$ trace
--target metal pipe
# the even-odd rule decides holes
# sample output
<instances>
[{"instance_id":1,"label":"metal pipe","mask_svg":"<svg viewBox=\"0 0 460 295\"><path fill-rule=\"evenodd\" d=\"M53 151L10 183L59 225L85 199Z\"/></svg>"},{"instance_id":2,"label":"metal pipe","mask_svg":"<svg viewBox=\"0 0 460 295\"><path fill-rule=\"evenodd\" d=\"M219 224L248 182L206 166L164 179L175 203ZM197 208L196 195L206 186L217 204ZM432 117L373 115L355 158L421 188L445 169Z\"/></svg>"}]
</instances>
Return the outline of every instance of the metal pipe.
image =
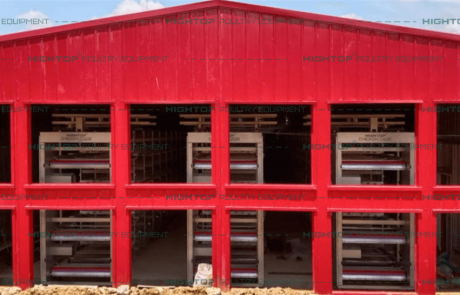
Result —
<instances>
[{"instance_id":1,"label":"metal pipe","mask_svg":"<svg viewBox=\"0 0 460 295\"><path fill-rule=\"evenodd\" d=\"M408 169L406 163L402 162L387 162L377 163L375 162L371 163L361 162L363 163L355 162L351 162L343 161L341 166L342 170L386 170L395 171L404 170Z\"/></svg>"},{"instance_id":2,"label":"metal pipe","mask_svg":"<svg viewBox=\"0 0 460 295\"><path fill-rule=\"evenodd\" d=\"M404 237L343 237L342 239L343 243L354 244L406 244L406 238Z\"/></svg>"},{"instance_id":3,"label":"metal pipe","mask_svg":"<svg viewBox=\"0 0 460 295\"><path fill-rule=\"evenodd\" d=\"M111 238L109 233L107 232L82 232L84 233L78 232L67 231L63 232L52 232L51 239L53 241L99 241L110 242Z\"/></svg>"},{"instance_id":4,"label":"metal pipe","mask_svg":"<svg viewBox=\"0 0 460 295\"><path fill-rule=\"evenodd\" d=\"M54 269L54 267L51 272L52 277L85 277L110 278L111 274L110 269L106 269L94 268L96 269L88 268L68 268L62 269L58 268Z\"/></svg>"},{"instance_id":5,"label":"metal pipe","mask_svg":"<svg viewBox=\"0 0 460 295\"><path fill-rule=\"evenodd\" d=\"M230 165L230 169L239 170L257 170L257 164L245 163L231 163ZM196 169L210 170L211 168L211 163L195 163L193 168Z\"/></svg>"},{"instance_id":6,"label":"metal pipe","mask_svg":"<svg viewBox=\"0 0 460 295\"><path fill-rule=\"evenodd\" d=\"M237 272L231 272L231 278L258 278L258 276L257 272L253 272L239 271Z\"/></svg>"},{"instance_id":7,"label":"metal pipe","mask_svg":"<svg viewBox=\"0 0 460 295\"><path fill-rule=\"evenodd\" d=\"M230 238L232 242L257 242L258 240L259 239L255 236L244 236L238 235L240 236L233 236L233 234ZM210 235L199 235L195 236L195 241L206 242L211 242L212 240L212 236Z\"/></svg>"},{"instance_id":8,"label":"metal pipe","mask_svg":"<svg viewBox=\"0 0 460 295\"><path fill-rule=\"evenodd\" d=\"M403 274L383 274L369 273L367 274L363 272L364 273L345 273L344 271L342 278L344 280L351 280L372 281L406 281L406 276Z\"/></svg>"}]
</instances>

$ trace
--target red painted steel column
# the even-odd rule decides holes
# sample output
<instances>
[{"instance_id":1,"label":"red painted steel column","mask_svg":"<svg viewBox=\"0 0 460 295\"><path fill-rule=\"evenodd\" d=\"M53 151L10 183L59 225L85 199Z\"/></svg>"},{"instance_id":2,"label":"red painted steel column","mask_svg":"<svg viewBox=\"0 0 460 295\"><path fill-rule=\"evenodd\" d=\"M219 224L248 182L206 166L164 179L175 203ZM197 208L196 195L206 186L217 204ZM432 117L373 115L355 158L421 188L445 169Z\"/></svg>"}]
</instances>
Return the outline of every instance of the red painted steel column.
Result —
<instances>
[{"instance_id":1,"label":"red painted steel column","mask_svg":"<svg viewBox=\"0 0 460 295\"><path fill-rule=\"evenodd\" d=\"M220 195L225 195L225 185L229 183L229 126L229 117L227 112L219 110L223 105L215 104L212 113L212 146L214 147L212 156L213 166L213 181L216 185L216 197L218 200L217 207L213 216L213 225L212 229L213 233L213 248L212 253L213 275L216 282L216 286L225 291L230 290L231 282L231 273L230 230L230 212L225 209L225 200L220 200Z\"/></svg>"},{"instance_id":2,"label":"red painted steel column","mask_svg":"<svg viewBox=\"0 0 460 295\"><path fill-rule=\"evenodd\" d=\"M131 167L130 152L127 148L122 149L120 145L125 145L130 144L130 116L129 105L122 102L116 102L111 112L112 124L111 122L112 142L115 146L112 150L112 178L115 185L115 200L116 208L113 213L113 225L112 229L114 233L112 243L112 273L113 285L116 286L131 283L132 259L132 247L130 235L126 234L122 235L122 233L131 232L131 211L125 209L125 198L126 192L124 186L130 183L131 177Z\"/></svg>"},{"instance_id":3,"label":"red painted steel column","mask_svg":"<svg viewBox=\"0 0 460 295\"><path fill-rule=\"evenodd\" d=\"M33 211L26 210L27 200L24 198L18 201L17 209L12 212L12 222L13 226L12 230L13 256L13 277L18 286L23 289L31 287L33 278L33 265L34 261L33 254L33 236L28 234L33 232ZM15 191L16 195L22 194L26 194L25 185L31 183L32 177L31 168L32 159L29 147L31 140L31 135L30 112L23 111L10 113L14 118L11 130L13 136L12 140L14 152L13 167ZM13 105L16 110L25 106L24 104L18 101Z\"/></svg>"},{"instance_id":4,"label":"red painted steel column","mask_svg":"<svg viewBox=\"0 0 460 295\"><path fill-rule=\"evenodd\" d=\"M312 161L312 184L317 186L316 204L319 211L313 214L313 233L331 233L332 229L331 217L327 210L328 185L331 183L331 150L327 148L311 149ZM332 290L332 239L330 234L329 236L322 234L321 237L313 237L312 242L312 252L313 288L316 293L323 294L331 294ZM312 127L311 146L318 144L326 146L330 145L330 112L328 104L324 101L320 101L312 108Z\"/></svg>"},{"instance_id":5,"label":"red painted steel column","mask_svg":"<svg viewBox=\"0 0 460 295\"><path fill-rule=\"evenodd\" d=\"M431 208L432 203L431 198L422 198L423 213L418 215L416 231L419 236L416 240L416 258L415 271L416 291L420 294L435 294L436 288L434 282L436 279L436 247L437 241L436 236L432 234L437 232L436 221L436 215L432 213ZM422 194L426 196L433 194L433 188L436 184L436 150L431 150L424 148L420 148L416 150L418 168L416 172L418 183L423 189ZM416 127L417 143L421 145L432 144L437 144L436 127L436 113L427 111L436 105L430 101L417 106Z\"/></svg>"}]
</instances>

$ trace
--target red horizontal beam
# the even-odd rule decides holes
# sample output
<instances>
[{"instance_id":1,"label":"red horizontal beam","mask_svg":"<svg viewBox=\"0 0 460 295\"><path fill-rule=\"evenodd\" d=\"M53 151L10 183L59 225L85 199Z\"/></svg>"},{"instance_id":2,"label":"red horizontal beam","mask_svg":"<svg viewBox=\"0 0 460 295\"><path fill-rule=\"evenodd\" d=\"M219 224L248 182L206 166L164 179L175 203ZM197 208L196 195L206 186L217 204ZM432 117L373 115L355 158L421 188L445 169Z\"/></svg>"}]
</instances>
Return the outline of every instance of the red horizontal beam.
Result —
<instances>
[{"instance_id":1,"label":"red horizontal beam","mask_svg":"<svg viewBox=\"0 0 460 295\"><path fill-rule=\"evenodd\" d=\"M109 189L110 190L115 188L115 184L89 184L83 183L61 184L41 183L39 184L28 184L24 185L24 188L28 190L39 189L43 190L44 189L49 189L82 190L95 190L99 189L101 190L105 190Z\"/></svg>"},{"instance_id":2,"label":"red horizontal beam","mask_svg":"<svg viewBox=\"0 0 460 295\"><path fill-rule=\"evenodd\" d=\"M460 194L460 186L458 185L438 185L433 187L433 190L437 192L456 192Z\"/></svg>"},{"instance_id":3,"label":"red horizontal beam","mask_svg":"<svg viewBox=\"0 0 460 295\"><path fill-rule=\"evenodd\" d=\"M362 105L383 104L400 104L403 102L400 100L394 100L390 99L388 100L367 100L363 101L359 100L347 101L343 101L329 100L326 102L330 105L329 106L333 104L339 106L342 104ZM408 99L403 101L405 102L403 103L414 104L419 104L423 103L423 100L420 100Z\"/></svg>"},{"instance_id":4,"label":"red horizontal beam","mask_svg":"<svg viewBox=\"0 0 460 295\"><path fill-rule=\"evenodd\" d=\"M278 105L280 104L275 101L265 102L260 101L254 102L245 100L233 99L231 102L232 106L234 103L235 105L239 104L250 105L268 105L266 106L274 105ZM307 99L303 100L295 100L283 101L283 105L296 105L307 106L312 105L316 102L314 100L310 100Z\"/></svg>"},{"instance_id":5,"label":"red horizontal beam","mask_svg":"<svg viewBox=\"0 0 460 295\"><path fill-rule=\"evenodd\" d=\"M155 105L184 105L184 101L169 101L163 100L165 101L155 101ZM152 104L152 100L150 99L142 99L138 100L134 100L124 101L128 104L132 104L136 105L143 104ZM208 100L193 100L193 104L210 104L215 102L215 100L214 99L210 99Z\"/></svg>"},{"instance_id":6,"label":"red horizontal beam","mask_svg":"<svg viewBox=\"0 0 460 295\"><path fill-rule=\"evenodd\" d=\"M455 208L453 209L432 209L432 212L441 214L446 213L458 213L456 214L460 213L460 208Z\"/></svg>"},{"instance_id":7,"label":"red horizontal beam","mask_svg":"<svg viewBox=\"0 0 460 295\"><path fill-rule=\"evenodd\" d=\"M268 190L291 191L305 191L303 190L313 191L317 189L316 185L294 184L227 184L224 188L231 190L242 190L240 189L249 190L264 190L264 191Z\"/></svg>"},{"instance_id":8,"label":"red horizontal beam","mask_svg":"<svg viewBox=\"0 0 460 295\"><path fill-rule=\"evenodd\" d=\"M29 105L34 105L38 106L43 105L43 106L52 105L73 104L82 104L82 100L69 99L64 101L46 101L46 103L34 100L24 100L24 104ZM84 104L87 105L95 105L108 104L112 104L114 100L110 99L101 99L101 100L90 102L92 101L85 101Z\"/></svg>"},{"instance_id":9,"label":"red horizontal beam","mask_svg":"<svg viewBox=\"0 0 460 295\"><path fill-rule=\"evenodd\" d=\"M131 210L186 210L190 209L197 210L214 210L218 207L215 205L207 205L209 206L201 205L183 205L179 206L175 205L155 205L153 204L149 206L143 205L138 206L134 205L129 205L125 206L126 209Z\"/></svg>"},{"instance_id":10,"label":"red horizontal beam","mask_svg":"<svg viewBox=\"0 0 460 295\"><path fill-rule=\"evenodd\" d=\"M14 184L0 184L0 190L8 189L13 190L11 189L15 189L15 188Z\"/></svg>"},{"instance_id":11,"label":"red horizontal beam","mask_svg":"<svg viewBox=\"0 0 460 295\"><path fill-rule=\"evenodd\" d=\"M307 212L317 212L319 208L313 207L283 207L263 206L255 206L257 205L251 206L235 206L231 205L229 206L224 206L225 210L230 210L228 211L235 210L253 210L274 211L288 211Z\"/></svg>"},{"instance_id":12,"label":"red horizontal beam","mask_svg":"<svg viewBox=\"0 0 460 295\"><path fill-rule=\"evenodd\" d=\"M43 206L37 205L27 205L25 206L26 210L112 210L116 208L113 204L113 206L102 205L98 206L88 206L68 205L61 205L57 204L59 205L41 205Z\"/></svg>"},{"instance_id":13,"label":"red horizontal beam","mask_svg":"<svg viewBox=\"0 0 460 295\"><path fill-rule=\"evenodd\" d=\"M332 192L343 191L347 191L345 192L354 191L358 192L361 191L378 191L401 192L422 192L423 188L419 186L399 185L330 185L327 190Z\"/></svg>"},{"instance_id":14,"label":"red horizontal beam","mask_svg":"<svg viewBox=\"0 0 460 295\"><path fill-rule=\"evenodd\" d=\"M371 208L365 208L359 207L361 208L352 207L354 208L327 208L328 213L329 212L340 212L344 211L344 209L348 210L351 212L373 212L394 213L422 213L424 209L412 209L392 208L384 208L386 209L375 208L369 207Z\"/></svg>"},{"instance_id":15,"label":"red horizontal beam","mask_svg":"<svg viewBox=\"0 0 460 295\"><path fill-rule=\"evenodd\" d=\"M217 185L213 184L202 184L196 183L198 184L178 183L143 183L141 184L128 184L124 185L124 188L129 189L175 189L179 190L184 189L215 189Z\"/></svg>"}]
</instances>

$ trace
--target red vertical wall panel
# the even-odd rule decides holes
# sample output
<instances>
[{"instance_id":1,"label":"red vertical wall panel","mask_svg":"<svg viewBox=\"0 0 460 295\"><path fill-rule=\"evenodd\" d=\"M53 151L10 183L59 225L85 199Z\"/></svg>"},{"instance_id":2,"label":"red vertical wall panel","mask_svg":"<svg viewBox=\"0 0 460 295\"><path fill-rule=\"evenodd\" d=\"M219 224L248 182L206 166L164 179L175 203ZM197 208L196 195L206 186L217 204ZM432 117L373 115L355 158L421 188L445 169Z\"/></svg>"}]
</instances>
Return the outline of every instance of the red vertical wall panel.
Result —
<instances>
[{"instance_id":1,"label":"red vertical wall panel","mask_svg":"<svg viewBox=\"0 0 460 295\"><path fill-rule=\"evenodd\" d=\"M224 62L232 64L232 88L233 100L242 100L247 97L247 89L252 87L252 82L245 79L248 60L249 59L257 58L248 55L246 51L247 46L246 41L246 26L242 24L245 23L246 15L245 11L236 10L233 13L232 25L228 25L231 29L231 35L229 36L232 41L232 54L228 56L224 57ZM239 38L235 38L234 36L240 36Z\"/></svg>"},{"instance_id":2,"label":"red vertical wall panel","mask_svg":"<svg viewBox=\"0 0 460 295\"><path fill-rule=\"evenodd\" d=\"M207 9L205 15L209 25L204 26L205 30L205 45L208 58L214 60L208 60L206 68L207 74L205 78L206 82L206 87L207 91L205 91L204 96L207 100L217 101L220 97L219 98L220 82L220 68L219 53L220 49L219 44L219 34L218 13L218 9ZM220 105L214 106L220 110Z\"/></svg>"},{"instance_id":3,"label":"red vertical wall panel","mask_svg":"<svg viewBox=\"0 0 460 295\"><path fill-rule=\"evenodd\" d=\"M31 58L29 71L31 79L30 80L30 95L29 100L36 102L43 101L44 93L44 63L38 61L39 57L44 56L42 49L42 41L40 37L29 39L30 54ZM67 76L65 80L72 81ZM69 96L71 93L69 91Z\"/></svg>"},{"instance_id":4,"label":"red vertical wall panel","mask_svg":"<svg viewBox=\"0 0 460 295\"><path fill-rule=\"evenodd\" d=\"M258 22L260 15L257 13L251 12L247 12L246 17L250 20L248 24L245 25L246 29L244 38L245 40L246 48L245 48L247 60L246 65L246 75L245 83L247 90L247 97L251 99L251 101L256 102L260 101L261 97L260 96L261 75L260 68L261 61L260 60L260 43L258 37L260 33L260 26Z\"/></svg>"},{"instance_id":5,"label":"red vertical wall panel","mask_svg":"<svg viewBox=\"0 0 460 295\"><path fill-rule=\"evenodd\" d=\"M151 75L151 64L155 64L158 62L144 62L146 61L137 63L138 68L137 72L138 88L138 95L135 100L145 100L149 99L152 95L152 88L154 84ZM152 20L148 19L137 22L137 28L136 35L138 47L138 52L136 55L144 57L158 56L152 49L150 40L151 36L150 30L153 25L151 23Z\"/></svg>"},{"instance_id":6,"label":"red vertical wall panel","mask_svg":"<svg viewBox=\"0 0 460 295\"><path fill-rule=\"evenodd\" d=\"M166 56L168 62L155 63L151 63L149 69L150 69L148 79L146 79L152 86L152 90L151 94L150 99L157 101L161 101L165 100L165 78L164 72L167 66L166 65L171 61L172 55L171 57L168 49L166 52L164 41L165 40L164 33L164 18L153 18L150 27L151 27L150 34L151 36L149 44L153 55L162 56Z\"/></svg>"},{"instance_id":7,"label":"red vertical wall panel","mask_svg":"<svg viewBox=\"0 0 460 295\"><path fill-rule=\"evenodd\" d=\"M219 82L221 86L220 94L223 101L231 101L234 99L233 92L233 62L228 60L228 59L233 57L233 44L231 36L233 30L231 25L227 25L227 22L230 23L233 21L231 9L221 8L219 10L219 20L221 20L219 23L219 47L220 54L219 59L221 78Z\"/></svg>"},{"instance_id":8,"label":"red vertical wall panel","mask_svg":"<svg viewBox=\"0 0 460 295\"><path fill-rule=\"evenodd\" d=\"M286 72L287 86L287 100L291 102L294 101L302 101L301 92L301 85L302 81L301 76L301 66L302 54L301 43L302 25L300 21L294 19L286 18L287 23L291 20L292 24L286 25L287 34L286 41L286 46L287 50L286 57L287 61L286 62L287 74Z\"/></svg>"},{"instance_id":9,"label":"red vertical wall panel","mask_svg":"<svg viewBox=\"0 0 460 295\"><path fill-rule=\"evenodd\" d=\"M111 101L110 73L110 67L112 62L96 62L96 74L95 78L96 86L94 97L100 102L106 102ZM96 28L96 43L95 56L107 56L109 51L109 30L108 26L105 26Z\"/></svg>"},{"instance_id":10,"label":"red vertical wall panel","mask_svg":"<svg viewBox=\"0 0 460 295\"><path fill-rule=\"evenodd\" d=\"M358 71L360 77L357 91L358 93L357 98L361 101L373 101L373 84L375 81L372 74L374 65L378 62L369 61L375 56L376 56L373 52L374 47L373 44L373 36L372 31L363 29L359 30L359 38L358 42L357 51L358 56L356 58L358 63L357 67Z\"/></svg>"},{"instance_id":11,"label":"red vertical wall panel","mask_svg":"<svg viewBox=\"0 0 460 295\"><path fill-rule=\"evenodd\" d=\"M400 64L396 62L395 57L400 55L400 34L388 33L386 43L386 55L394 57L390 61L386 63L387 70L386 68L387 79L382 83L385 83L388 90L387 91L388 95L387 95L386 99L391 100L400 100L400 89L401 85L400 80L401 74L399 68Z\"/></svg>"},{"instance_id":12,"label":"red vertical wall panel","mask_svg":"<svg viewBox=\"0 0 460 295\"><path fill-rule=\"evenodd\" d=\"M15 46L14 42L8 42L3 44L4 61L2 61L5 72L3 76L3 86L4 100L12 101L17 99L16 92L16 77L17 71L10 72L9 70L14 68L15 59L14 61L15 55Z\"/></svg>"},{"instance_id":13,"label":"red vertical wall panel","mask_svg":"<svg viewBox=\"0 0 460 295\"><path fill-rule=\"evenodd\" d=\"M317 83L315 75L316 64L312 61L308 62L304 61L303 57L307 58L310 57L310 59L315 57L316 47L316 26L315 22L306 20L302 28L303 31L301 36L302 62L301 60L302 68L301 93L301 99L309 101L312 101L316 99L316 87Z\"/></svg>"},{"instance_id":14,"label":"red vertical wall panel","mask_svg":"<svg viewBox=\"0 0 460 295\"><path fill-rule=\"evenodd\" d=\"M435 100L442 100L446 99L444 93L445 95L444 86L444 80L443 64L438 62L429 62L429 98ZM444 56L444 48L442 40L432 39L429 45L430 51L430 56ZM446 57L444 63L448 63L449 61ZM450 62L456 62L451 60Z\"/></svg>"},{"instance_id":15,"label":"red vertical wall panel","mask_svg":"<svg viewBox=\"0 0 460 295\"><path fill-rule=\"evenodd\" d=\"M336 60L335 62L331 62L331 70L330 85L334 85L334 87L330 87L331 100L340 101L343 99L344 87L344 79L343 79L345 64ZM343 26L335 24L331 26L331 44L330 55L337 57L344 56L343 35Z\"/></svg>"},{"instance_id":16,"label":"red vertical wall panel","mask_svg":"<svg viewBox=\"0 0 460 295\"><path fill-rule=\"evenodd\" d=\"M44 68L43 69L43 74L47 78L43 80L44 84L44 101L49 102L56 102L57 96L57 70L56 72L58 62L55 57L53 60L48 59L48 61L43 63ZM49 36L44 36L42 42L43 40L43 55L47 57L54 57L58 55L56 50L55 35ZM86 86L90 87L93 85L88 85ZM93 89L96 87L92 87Z\"/></svg>"},{"instance_id":17,"label":"red vertical wall panel","mask_svg":"<svg viewBox=\"0 0 460 295\"><path fill-rule=\"evenodd\" d=\"M344 66L344 100L349 101L355 101L358 95L357 86L359 82L358 79L359 75L358 70L358 66L357 57L359 50L357 46L358 40L358 31L357 29L345 27L343 32L344 44L344 51L343 55L347 58L347 57L352 59L346 62L346 66Z\"/></svg>"},{"instance_id":18,"label":"red vertical wall panel","mask_svg":"<svg viewBox=\"0 0 460 295\"><path fill-rule=\"evenodd\" d=\"M184 95L184 101L186 100L193 99L193 101L201 101L206 100L206 95L207 83L206 79L207 73L207 65L211 62L215 62L215 60L210 60L212 58L208 53L206 49L207 47L207 42L214 40L206 40L205 31L205 25L204 24L206 20L205 11L198 11L190 13L193 21L190 30L190 52L191 58L197 59L191 63L191 70L189 79L191 83L191 95Z\"/></svg>"},{"instance_id":19,"label":"red vertical wall panel","mask_svg":"<svg viewBox=\"0 0 460 295\"><path fill-rule=\"evenodd\" d=\"M82 81L79 82L83 84L83 89L82 100L85 102L89 102L97 100L97 73L96 69L98 62L92 61L92 59L97 60L96 50L97 36L95 27L90 29L86 29L82 31L82 49L81 54L83 77L84 77Z\"/></svg>"},{"instance_id":20,"label":"red vertical wall panel","mask_svg":"<svg viewBox=\"0 0 460 295\"><path fill-rule=\"evenodd\" d=\"M138 46L132 46L132 44L137 44L137 21L127 22L123 24L123 30L122 53L120 63L121 61L122 72L123 94L122 99L128 101L135 101L138 96L138 81L143 78L139 76L138 68L139 62L129 61L130 57L135 58L140 55L139 54Z\"/></svg>"},{"instance_id":21,"label":"red vertical wall panel","mask_svg":"<svg viewBox=\"0 0 460 295\"><path fill-rule=\"evenodd\" d=\"M428 79L428 73L429 63L422 62L424 63L416 63L414 66L414 82L416 86L414 88L414 97L418 100L425 100L429 98L428 87L429 86ZM415 42L415 46L414 55L419 56L429 56L430 54L428 48L428 40L424 38L416 38ZM421 115L426 114L425 112Z\"/></svg>"},{"instance_id":22,"label":"red vertical wall panel","mask_svg":"<svg viewBox=\"0 0 460 295\"><path fill-rule=\"evenodd\" d=\"M83 43L83 39L82 30L77 30L69 32L68 42L69 54L70 58L75 60L69 63L70 72L68 77L66 78L70 80L71 90L68 95L67 101L75 101L73 102L82 101L86 101L83 95L85 86L83 82L85 79L84 67L82 59L82 56L86 54L84 50Z\"/></svg>"},{"instance_id":23,"label":"red vertical wall panel","mask_svg":"<svg viewBox=\"0 0 460 295\"><path fill-rule=\"evenodd\" d=\"M190 13L182 13L177 15L177 22L183 24L175 24L177 33L175 46L177 49L178 54L175 58L178 64L177 71L177 83L182 86L178 90L178 96L175 100L182 101L193 100L193 85L195 78L192 69L200 67L204 64L206 57L202 52L191 52L192 45L191 38L192 24L184 21L191 18Z\"/></svg>"},{"instance_id":24,"label":"red vertical wall panel","mask_svg":"<svg viewBox=\"0 0 460 295\"><path fill-rule=\"evenodd\" d=\"M443 68L444 84L444 99L451 99L459 96L459 92L458 83L456 83L460 78L458 74L458 71L460 60L458 57L459 48L458 50L458 44L454 42L445 42L443 58L449 61L442 63Z\"/></svg>"},{"instance_id":25,"label":"red vertical wall panel","mask_svg":"<svg viewBox=\"0 0 460 295\"><path fill-rule=\"evenodd\" d=\"M18 75L16 80L16 84L17 98L23 100L30 100L30 91L29 87L30 83L29 78L30 80L29 71L29 49L27 40L22 40L17 42L16 56L15 61L17 68L20 69L23 74Z\"/></svg>"},{"instance_id":26,"label":"red vertical wall panel","mask_svg":"<svg viewBox=\"0 0 460 295\"><path fill-rule=\"evenodd\" d=\"M284 17L274 17L274 53L273 57L275 81L274 82L274 100L277 101L281 99L287 101L289 97L288 86L288 52L288 26L286 22L287 19ZM293 56L291 58L297 58L299 57Z\"/></svg>"},{"instance_id":27,"label":"red vertical wall panel","mask_svg":"<svg viewBox=\"0 0 460 295\"><path fill-rule=\"evenodd\" d=\"M315 99L325 102L331 101L331 86L330 82L331 72L331 60L323 62L314 62L315 70L315 74L314 78L316 91L315 95ZM330 56L331 48L331 37L330 24L318 23L316 27L315 42L315 56L321 56L321 58ZM325 111L328 109L321 107L320 110Z\"/></svg>"},{"instance_id":28,"label":"red vertical wall panel","mask_svg":"<svg viewBox=\"0 0 460 295\"><path fill-rule=\"evenodd\" d=\"M386 98L388 92L386 83L388 74L386 68L387 62L377 62L372 64L373 69L371 73L372 77L373 85L371 100L382 100ZM386 56L386 40L387 36L385 32L373 31L372 52L372 56Z\"/></svg>"},{"instance_id":29,"label":"red vertical wall panel","mask_svg":"<svg viewBox=\"0 0 460 295\"><path fill-rule=\"evenodd\" d=\"M110 73L111 101L118 100L122 101L123 95L123 67L121 62L112 62L114 63L109 63L110 67ZM123 24L116 24L109 27L109 56L118 57L122 56L123 48Z\"/></svg>"},{"instance_id":30,"label":"red vertical wall panel","mask_svg":"<svg viewBox=\"0 0 460 295\"><path fill-rule=\"evenodd\" d=\"M261 14L259 19L260 27L260 35L259 39L260 43L260 56L261 62L260 66L261 74L261 102L266 102L270 103L274 102L274 85L276 73L275 70L275 65L276 61L274 60L275 56L274 43L275 43L274 36L274 27L273 22L275 17L273 15ZM241 79L245 77L239 77ZM235 36L234 38L239 38Z\"/></svg>"},{"instance_id":31,"label":"red vertical wall panel","mask_svg":"<svg viewBox=\"0 0 460 295\"><path fill-rule=\"evenodd\" d=\"M401 77L400 78L402 86L401 87L401 100L409 100L414 99L414 87L415 89L414 81L415 77L414 76L414 69L415 67L413 62L403 62L404 58L398 63L400 70ZM402 41L400 44L401 48L402 56L415 56L414 43L415 41L413 36L403 35L401 37Z\"/></svg>"},{"instance_id":32,"label":"red vertical wall panel","mask_svg":"<svg viewBox=\"0 0 460 295\"><path fill-rule=\"evenodd\" d=\"M71 67L69 63L65 62L58 62L56 66L57 66L57 100L65 102L68 98L69 92L70 94L71 88L70 79L67 78L71 71ZM57 56L68 56L68 33L60 33L62 34L57 34L56 38L57 48Z\"/></svg>"},{"instance_id":33,"label":"red vertical wall panel","mask_svg":"<svg viewBox=\"0 0 460 295\"><path fill-rule=\"evenodd\" d=\"M178 87L179 79L179 70L181 67L181 63L182 61L180 55L181 49L178 40L183 38L183 36L179 36L179 27L174 23L177 22L177 17L168 15L164 20L163 36L164 40L164 49L165 55L168 55L168 62L164 64L164 71L163 71L165 82L164 90L164 94L165 100L172 102L177 102L179 99L179 88L181 92L184 85ZM181 57L184 59L187 57ZM179 26L182 27L183 25Z\"/></svg>"}]
</instances>

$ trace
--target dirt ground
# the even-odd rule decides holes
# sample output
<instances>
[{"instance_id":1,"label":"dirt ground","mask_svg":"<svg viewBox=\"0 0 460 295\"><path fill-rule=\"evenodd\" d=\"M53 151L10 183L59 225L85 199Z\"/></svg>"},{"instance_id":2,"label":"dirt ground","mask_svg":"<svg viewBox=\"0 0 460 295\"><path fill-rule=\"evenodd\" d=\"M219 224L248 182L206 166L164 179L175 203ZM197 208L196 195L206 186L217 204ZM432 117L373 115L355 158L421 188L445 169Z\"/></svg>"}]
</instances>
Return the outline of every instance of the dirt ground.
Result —
<instances>
[{"instance_id":1,"label":"dirt ground","mask_svg":"<svg viewBox=\"0 0 460 295\"><path fill-rule=\"evenodd\" d=\"M152 288L142 288L132 287L128 288L124 286L118 288L100 287L99 288L93 287L65 286L61 287L55 286L45 286L39 285L24 291L22 291L17 287L10 287L0 288L0 294L3 295L109 295L113 294L122 295L313 295L312 292L295 290L288 288L253 288L244 289L240 288L233 288L231 292L221 292L219 288L189 287L165 288L158 287Z\"/></svg>"},{"instance_id":2,"label":"dirt ground","mask_svg":"<svg viewBox=\"0 0 460 295\"><path fill-rule=\"evenodd\" d=\"M316 295L310 291L295 290L288 288L234 288L229 292L221 292L219 288L189 287L165 288L158 287L150 288L144 288L130 287L129 289L126 287L116 288L100 287L87 287L69 286L59 287L55 286L47 287L39 285L24 291L22 291L17 287L0 287L0 295L86 295L169 295ZM454 292L437 292L438 295L460 295L460 293Z\"/></svg>"}]
</instances>

